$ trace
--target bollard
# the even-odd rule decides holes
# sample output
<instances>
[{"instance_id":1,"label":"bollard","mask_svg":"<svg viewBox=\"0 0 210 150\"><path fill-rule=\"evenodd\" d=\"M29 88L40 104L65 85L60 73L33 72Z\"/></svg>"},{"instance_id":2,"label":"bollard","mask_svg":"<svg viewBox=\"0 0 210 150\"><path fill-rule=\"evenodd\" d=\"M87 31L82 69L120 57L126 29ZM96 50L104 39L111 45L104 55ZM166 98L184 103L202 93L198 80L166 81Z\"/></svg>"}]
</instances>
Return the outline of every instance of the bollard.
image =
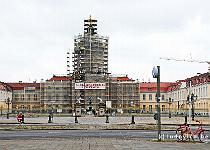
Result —
<instances>
[{"instance_id":1,"label":"bollard","mask_svg":"<svg viewBox=\"0 0 210 150\"><path fill-rule=\"evenodd\" d=\"M78 120L76 115L75 118L75 123L78 123Z\"/></svg>"},{"instance_id":2,"label":"bollard","mask_svg":"<svg viewBox=\"0 0 210 150\"><path fill-rule=\"evenodd\" d=\"M132 119L131 124L135 124L134 117L134 115L132 115Z\"/></svg>"},{"instance_id":3,"label":"bollard","mask_svg":"<svg viewBox=\"0 0 210 150\"><path fill-rule=\"evenodd\" d=\"M48 123L52 123L52 119L50 114L49 117Z\"/></svg>"},{"instance_id":4,"label":"bollard","mask_svg":"<svg viewBox=\"0 0 210 150\"><path fill-rule=\"evenodd\" d=\"M22 113L22 123L24 123L24 115Z\"/></svg>"},{"instance_id":5,"label":"bollard","mask_svg":"<svg viewBox=\"0 0 210 150\"><path fill-rule=\"evenodd\" d=\"M106 115L106 122L104 123L109 123L109 117L110 116Z\"/></svg>"},{"instance_id":6,"label":"bollard","mask_svg":"<svg viewBox=\"0 0 210 150\"><path fill-rule=\"evenodd\" d=\"M171 118L171 111L169 114L169 118Z\"/></svg>"},{"instance_id":7,"label":"bollard","mask_svg":"<svg viewBox=\"0 0 210 150\"><path fill-rule=\"evenodd\" d=\"M9 119L9 113L7 111L7 119Z\"/></svg>"},{"instance_id":8,"label":"bollard","mask_svg":"<svg viewBox=\"0 0 210 150\"><path fill-rule=\"evenodd\" d=\"M185 115L185 124L187 124L187 115Z\"/></svg>"}]
</instances>

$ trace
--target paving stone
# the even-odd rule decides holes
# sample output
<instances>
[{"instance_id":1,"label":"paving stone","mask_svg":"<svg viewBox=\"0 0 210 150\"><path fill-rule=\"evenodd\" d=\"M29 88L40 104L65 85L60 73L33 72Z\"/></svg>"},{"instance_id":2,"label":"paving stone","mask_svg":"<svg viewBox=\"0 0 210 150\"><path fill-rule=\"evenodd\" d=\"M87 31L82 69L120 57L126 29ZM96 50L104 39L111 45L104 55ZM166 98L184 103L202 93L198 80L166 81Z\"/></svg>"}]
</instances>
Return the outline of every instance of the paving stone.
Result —
<instances>
[{"instance_id":1,"label":"paving stone","mask_svg":"<svg viewBox=\"0 0 210 150\"><path fill-rule=\"evenodd\" d=\"M46 149L55 150L129 150L140 150L138 149L145 150L154 150L152 149L161 150L177 150L181 149L188 150L198 149L201 150L209 150L210 144L196 143L190 143L168 142L152 142L143 140L139 140L131 139L129 140L112 138L77 138L73 139L73 138L69 139L51 138L49 139L45 139L23 140L1 140L0 143L0 149L3 150L48 150Z\"/></svg>"}]
</instances>

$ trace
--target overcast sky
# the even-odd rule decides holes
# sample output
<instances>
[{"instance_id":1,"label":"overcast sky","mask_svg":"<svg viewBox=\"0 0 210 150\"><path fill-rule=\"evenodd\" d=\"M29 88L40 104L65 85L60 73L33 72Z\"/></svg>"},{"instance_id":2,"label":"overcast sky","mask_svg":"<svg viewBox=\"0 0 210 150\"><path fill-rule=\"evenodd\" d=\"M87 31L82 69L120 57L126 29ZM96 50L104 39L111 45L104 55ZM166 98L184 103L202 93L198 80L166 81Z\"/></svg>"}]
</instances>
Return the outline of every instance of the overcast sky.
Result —
<instances>
[{"instance_id":1,"label":"overcast sky","mask_svg":"<svg viewBox=\"0 0 210 150\"><path fill-rule=\"evenodd\" d=\"M91 13L93 18L98 20L98 34L109 37L109 71L113 74L128 74L129 77L141 81L155 81L152 77L152 68L156 65L160 65L161 71L161 81L174 81L193 76L199 73L207 72L208 64L191 63L161 60L158 57L173 57L181 59L188 59L209 60L210 48L210 0L0 0L0 72L0 81L6 82L31 81L45 79L49 79L54 74L66 74L66 53L68 49L73 49L73 42L74 36L83 33L83 20L88 18Z\"/></svg>"}]
</instances>

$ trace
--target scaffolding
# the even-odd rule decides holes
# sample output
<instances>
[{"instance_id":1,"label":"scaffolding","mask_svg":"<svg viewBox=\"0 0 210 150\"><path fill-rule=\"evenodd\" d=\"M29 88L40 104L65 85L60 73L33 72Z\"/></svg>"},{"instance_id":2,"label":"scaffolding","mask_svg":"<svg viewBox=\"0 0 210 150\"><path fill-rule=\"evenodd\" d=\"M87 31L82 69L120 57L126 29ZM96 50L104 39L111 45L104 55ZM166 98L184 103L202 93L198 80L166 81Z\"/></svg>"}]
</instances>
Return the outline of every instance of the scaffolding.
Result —
<instances>
[{"instance_id":1,"label":"scaffolding","mask_svg":"<svg viewBox=\"0 0 210 150\"><path fill-rule=\"evenodd\" d=\"M117 77L111 78L110 91L110 97L112 100L113 104L113 108L125 110L123 111L134 110L140 109L139 108L139 83L134 80L127 78L127 76L123 77ZM123 80L120 79L124 78L123 79Z\"/></svg>"},{"instance_id":2,"label":"scaffolding","mask_svg":"<svg viewBox=\"0 0 210 150\"><path fill-rule=\"evenodd\" d=\"M70 98L71 92L71 81L65 76L58 76L54 75L50 80L46 80L44 83L40 84L41 86L41 90L42 94L41 99L41 106L43 110L43 111L47 111L50 109L54 109L54 113L55 112L59 109L61 109L63 113L64 112L68 112L71 107L71 102ZM64 78L64 80L60 79L63 78Z\"/></svg>"},{"instance_id":3,"label":"scaffolding","mask_svg":"<svg viewBox=\"0 0 210 150\"><path fill-rule=\"evenodd\" d=\"M84 34L82 35L75 36L74 41L74 49L72 55L73 70L72 77L73 78L72 83L72 102L74 106L76 102L80 98L82 108L87 109L88 106L92 105L96 110L99 103L99 98L105 101L109 99L109 85L108 62L108 37L98 35L97 30L97 20L91 18L91 15L90 18L84 21ZM98 87L88 88L89 85L94 86L98 85ZM80 83L81 87L77 87Z\"/></svg>"}]
</instances>

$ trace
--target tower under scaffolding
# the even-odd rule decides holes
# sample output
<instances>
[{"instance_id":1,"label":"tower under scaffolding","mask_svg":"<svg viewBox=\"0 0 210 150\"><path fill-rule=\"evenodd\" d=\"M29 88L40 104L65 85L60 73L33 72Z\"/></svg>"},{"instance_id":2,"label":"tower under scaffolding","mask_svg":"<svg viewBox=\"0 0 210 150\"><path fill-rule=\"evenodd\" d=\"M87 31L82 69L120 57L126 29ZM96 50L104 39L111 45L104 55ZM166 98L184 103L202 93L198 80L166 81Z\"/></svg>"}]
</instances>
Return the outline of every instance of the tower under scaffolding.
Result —
<instances>
[{"instance_id":1,"label":"tower under scaffolding","mask_svg":"<svg viewBox=\"0 0 210 150\"><path fill-rule=\"evenodd\" d=\"M73 64L74 72L81 73L83 72L95 74L107 73L108 71L108 37L101 36L97 34L97 20L93 20L91 17L87 20L84 20L84 34L82 35L75 36L74 41L74 49L73 56L72 61L73 59Z\"/></svg>"},{"instance_id":2,"label":"tower under scaffolding","mask_svg":"<svg viewBox=\"0 0 210 150\"><path fill-rule=\"evenodd\" d=\"M109 85L108 62L108 37L100 36L97 32L97 20L91 18L91 15L90 18L84 21L84 34L82 35L75 36L74 41L74 49L72 55L73 70L72 77L73 78L72 83L72 105L73 107L79 98L81 103L82 108L86 109L91 106L97 110L97 106L99 99L105 100L103 101L109 100Z\"/></svg>"}]
</instances>

